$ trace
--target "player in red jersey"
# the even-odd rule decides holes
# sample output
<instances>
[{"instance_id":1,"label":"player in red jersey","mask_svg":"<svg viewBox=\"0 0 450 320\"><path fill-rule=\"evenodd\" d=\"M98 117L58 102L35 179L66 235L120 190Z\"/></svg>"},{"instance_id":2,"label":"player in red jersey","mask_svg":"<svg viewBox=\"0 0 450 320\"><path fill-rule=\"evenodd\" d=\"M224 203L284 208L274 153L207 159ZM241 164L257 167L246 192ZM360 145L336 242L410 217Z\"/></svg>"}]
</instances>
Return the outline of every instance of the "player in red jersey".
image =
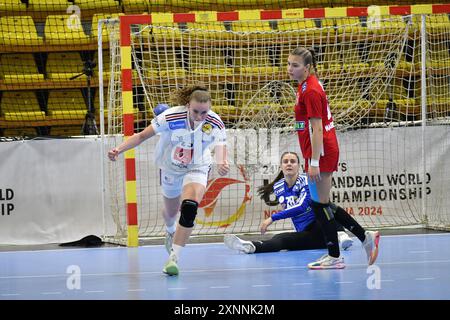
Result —
<instances>
[{"instance_id":1,"label":"player in red jersey","mask_svg":"<svg viewBox=\"0 0 450 320\"><path fill-rule=\"evenodd\" d=\"M288 58L288 73L291 79L297 80L299 84L295 109L296 128L303 157L305 161L305 170L308 174L313 210L317 220L321 225L329 253L307 266L312 269L331 269L344 267L344 259L340 254L336 223L330 204L330 194L333 172L337 171L339 158L339 147L333 120L329 106L327 96L317 77L311 72L313 67L317 75L315 51L300 47L292 51ZM353 226L357 225L359 230L349 230L361 234L357 237L363 242L364 247L368 252L370 266L375 260L378 253L379 232L364 231L354 219L349 216L354 221Z\"/></svg>"}]
</instances>

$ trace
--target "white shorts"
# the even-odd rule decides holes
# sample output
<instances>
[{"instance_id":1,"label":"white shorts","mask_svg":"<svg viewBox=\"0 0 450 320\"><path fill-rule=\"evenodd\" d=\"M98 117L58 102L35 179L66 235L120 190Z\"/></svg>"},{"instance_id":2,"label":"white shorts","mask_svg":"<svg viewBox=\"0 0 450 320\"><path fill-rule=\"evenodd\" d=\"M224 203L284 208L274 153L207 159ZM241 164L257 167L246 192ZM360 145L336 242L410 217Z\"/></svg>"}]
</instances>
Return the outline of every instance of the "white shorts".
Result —
<instances>
[{"instance_id":1,"label":"white shorts","mask_svg":"<svg viewBox=\"0 0 450 320\"><path fill-rule=\"evenodd\" d=\"M199 168L188 171L185 173L177 173L171 172L160 168L160 178L162 189L162 193L165 197L170 199L175 198L181 195L184 186L190 183L197 183L202 185L206 188L207 184L209 170L209 166Z\"/></svg>"}]
</instances>

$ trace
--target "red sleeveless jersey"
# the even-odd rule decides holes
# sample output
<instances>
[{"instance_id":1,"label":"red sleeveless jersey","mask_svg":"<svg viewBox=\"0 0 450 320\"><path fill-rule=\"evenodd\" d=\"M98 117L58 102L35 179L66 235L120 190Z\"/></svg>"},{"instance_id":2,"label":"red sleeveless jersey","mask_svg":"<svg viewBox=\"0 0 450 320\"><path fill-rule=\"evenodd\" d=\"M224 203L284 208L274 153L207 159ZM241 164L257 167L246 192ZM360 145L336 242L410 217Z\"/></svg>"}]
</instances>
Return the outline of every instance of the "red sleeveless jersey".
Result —
<instances>
[{"instance_id":1,"label":"red sleeveless jersey","mask_svg":"<svg viewBox=\"0 0 450 320\"><path fill-rule=\"evenodd\" d=\"M310 159L312 156L311 139L312 129L309 123L309 118L321 118L323 126L323 150L321 150L321 156L325 157L330 154L339 153L339 148L332 116L330 111L326 94L321 84L314 75L309 75L307 79L298 85L297 99L297 103L295 106L295 116L296 122L295 127L298 134L300 146L304 159Z\"/></svg>"}]
</instances>

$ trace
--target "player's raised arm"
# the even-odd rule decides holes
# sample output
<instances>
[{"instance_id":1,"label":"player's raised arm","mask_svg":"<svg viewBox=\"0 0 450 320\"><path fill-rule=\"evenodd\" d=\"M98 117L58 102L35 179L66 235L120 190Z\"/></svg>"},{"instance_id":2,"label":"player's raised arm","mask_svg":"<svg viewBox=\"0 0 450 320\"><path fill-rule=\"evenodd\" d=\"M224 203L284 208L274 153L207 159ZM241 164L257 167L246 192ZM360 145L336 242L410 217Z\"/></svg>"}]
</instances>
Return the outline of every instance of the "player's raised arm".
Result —
<instances>
[{"instance_id":1,"label":"player's raised arm","mask_svg":"<svg viewBox=\"0 0 450 320\"><path fill-rule=\"evenodd\" d=\"M108 156L111 161L115 161L120 154L139 145L139 144L155 135L155 129L154 131L152 124L145 129L141 132L132 136L117 147L113 148L112 149L108 151Z\"/></svg>"}]
</instances>

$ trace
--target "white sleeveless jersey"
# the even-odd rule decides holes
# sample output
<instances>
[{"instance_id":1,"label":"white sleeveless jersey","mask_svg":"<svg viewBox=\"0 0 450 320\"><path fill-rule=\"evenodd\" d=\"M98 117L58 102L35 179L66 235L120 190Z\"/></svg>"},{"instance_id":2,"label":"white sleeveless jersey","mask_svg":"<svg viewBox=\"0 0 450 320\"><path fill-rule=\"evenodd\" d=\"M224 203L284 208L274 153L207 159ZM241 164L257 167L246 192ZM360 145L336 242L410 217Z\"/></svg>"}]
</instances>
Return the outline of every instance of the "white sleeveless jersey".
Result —
<instances>
[{"instance_id":1,"label":"white sleeveless jersey","mask_svg":"<svg viewBox=\"0 0 450 320\"><path fill-rule=\"evenodd\" d=\"M179 172L184 172L207 165L210 165L212 161L210 148L217 145L226 145L226 133L224 124L218 115L214 112L210 110L207 115L206 119L200 123L196 130L192 130L188 120L188 108L185 106L171 107L152 120L151 124L155 132L160 134L160 139L157 145L155 156L155 163L161 168L172 171Z\"/></svg>"}]
</instances>

